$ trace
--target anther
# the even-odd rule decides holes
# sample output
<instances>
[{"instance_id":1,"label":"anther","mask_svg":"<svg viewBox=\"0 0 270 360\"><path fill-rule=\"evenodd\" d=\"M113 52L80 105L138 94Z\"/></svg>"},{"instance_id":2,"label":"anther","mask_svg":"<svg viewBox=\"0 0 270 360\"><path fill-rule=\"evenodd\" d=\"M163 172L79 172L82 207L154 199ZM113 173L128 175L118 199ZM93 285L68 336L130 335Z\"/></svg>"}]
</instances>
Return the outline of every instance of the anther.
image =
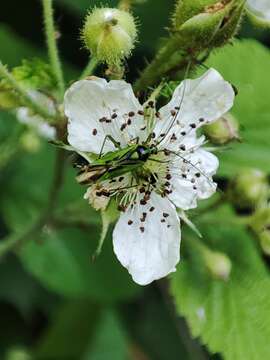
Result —
<instances>
[{"instance_id":1,"label":"anther","mask_svg":"<svg viewBox=\"0 0 270 360\"><path fill-rule=\"evenodd\" d=\"M133 223L132 219L131 221L130 219L128 222L128 225L132 225Z\"/></svg>"},{"instance_id":2,"label":"anther","mask_svg":"<svg viewBox=\"0 0 270 360\"><path fill-rule=\"evenodd\" d=\"M145 230L145 228L144 227L140 227L140 230L143 234Z\"/></svg>"},{"instance_id":3,"label":"anther","mask_svg":"<svg viewBox=\"0 0 270 360\"><path fill-rule=\"evenodd\" d=\"M93 129L92 134L94 136L98 135L97 134L97 129Z\"/></svg>"},{"instance_id":4,"label":"anther","mask_svg":"<svg viewBox=\"0 0 270 360\"><path fill-rule=\"evenodd\" d=\"M135 113L132 111L128 113L128 116L131 117L135 116Z\"/></svg>"}]
</instances>

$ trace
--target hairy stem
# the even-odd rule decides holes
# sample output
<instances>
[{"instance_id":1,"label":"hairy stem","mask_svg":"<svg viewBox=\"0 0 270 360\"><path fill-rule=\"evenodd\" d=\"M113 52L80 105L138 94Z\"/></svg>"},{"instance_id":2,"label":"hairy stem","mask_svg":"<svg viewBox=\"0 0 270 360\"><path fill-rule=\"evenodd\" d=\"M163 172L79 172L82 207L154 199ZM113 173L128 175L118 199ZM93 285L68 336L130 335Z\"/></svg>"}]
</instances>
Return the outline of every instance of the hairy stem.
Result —
<instances>
[{"instance_id":1,"label":"hairy stem","mask_svg":"<svg viewBox=\"0 0 270 360\"><path fill-rule=\"evenodd\" d=\"M4 256L11 251L24 244L26 241L31 240L34 235L38 232L40 232L44 225L52 218L52 214L56 204L58 200L58 195L63 181L65 161L64 160L64 154L63 150L58 150L55 165L55 169L54 176L50 191L49 198L47 205L43 212L41 213L40 217L29 225L24 232L16 233L12 234L0 243L0 259Z\"/></svg>"},{"instance_id":2,"label":"hairy stem","mask_svg":"<svg viewBox=\"0 0 270 360\"><path fill-rule=\"evenodd\" d=\"M33 99L25 89L25 88L20 85L13 76L2 63L1 61L0 63L0 77L4 78L9 85L10 85L12 89L14 89L25 105L32 109L35 113L39 115L43 118L51 121L57 121L58 119L57 115L53 114L47 110L48 109L37 102L37 101Z\"/></svg>"},{"instance_id":3,"label":"hairy stem","mask_svg":"<svg viewBox=\"0 0 270 360\"><path fill-rule=\"evenodd\" d=\"M56 33L54 24L52 0L42 0L43 7L44 21L46 37L47 44L50 62L57 81L59 92L62 97L65 91L65 86L62 68L59 56L56 40Z\"/></svg>"},{"instance_id":4,"label":"hairy stem","mask_svg":"<svg viewBox=\"0 0 270 360\"><path fill-rule=\"evenodd\" d=\"M98 64L98 60L94 57L92 57L82 73L80 77L80 79L84 79L88 76L92 75L94 71Z\"/></svg>"}]
</instances>

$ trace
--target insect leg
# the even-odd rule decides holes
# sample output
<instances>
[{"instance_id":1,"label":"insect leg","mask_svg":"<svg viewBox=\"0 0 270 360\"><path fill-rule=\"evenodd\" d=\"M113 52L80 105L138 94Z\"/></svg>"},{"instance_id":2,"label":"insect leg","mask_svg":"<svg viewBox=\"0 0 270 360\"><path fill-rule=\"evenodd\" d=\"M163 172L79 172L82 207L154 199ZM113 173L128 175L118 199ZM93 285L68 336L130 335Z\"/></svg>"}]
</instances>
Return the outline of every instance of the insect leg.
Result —
<instances>
[{"instance_id":1,"label":"insect leg","mask_svg":"<svg viewBox=\"0 0 270 360\"><path fill-rule=\"evenodd\" d=\"M104 138L101 149L99 154L99 158L101 158L102 152L103 154L104 147L106 143L107 140L110 140L117 149L120 149L121 148L119 143L110 135L106 135Z\"/></svg>"}]
</instances>

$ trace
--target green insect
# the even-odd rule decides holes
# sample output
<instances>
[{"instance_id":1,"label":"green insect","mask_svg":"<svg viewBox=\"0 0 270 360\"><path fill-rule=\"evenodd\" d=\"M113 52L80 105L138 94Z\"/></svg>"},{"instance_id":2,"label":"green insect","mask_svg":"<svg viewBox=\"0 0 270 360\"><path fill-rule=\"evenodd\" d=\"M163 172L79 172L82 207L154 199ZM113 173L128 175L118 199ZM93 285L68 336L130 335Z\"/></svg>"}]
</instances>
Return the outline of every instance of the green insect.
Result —
<instances>
[{"instance_id":1,"label":"green insect","mask_svg":"<svg viewBox=\"0 0 270 360\"><path fill-rule=\"evenodd\" d=\"M158 151L156 147L147 145L148 141L147 141L142 145L138 144L138 139L135 139L137 143L129 145L122 149L120 147L112 137L108 136L106 137L111 140L118 149L99 156L99 157L90 164L85 162L81 163L79 162L75 163L75 166L81 169L77 177L77 181L81 184L89 185L98 181L103 181L108 180L130 173L134 173L142 168L146 161L150 159L153 161L159 161L155 159L151 159L151 155L157 154Z\"/></svg>"}]
</instances>

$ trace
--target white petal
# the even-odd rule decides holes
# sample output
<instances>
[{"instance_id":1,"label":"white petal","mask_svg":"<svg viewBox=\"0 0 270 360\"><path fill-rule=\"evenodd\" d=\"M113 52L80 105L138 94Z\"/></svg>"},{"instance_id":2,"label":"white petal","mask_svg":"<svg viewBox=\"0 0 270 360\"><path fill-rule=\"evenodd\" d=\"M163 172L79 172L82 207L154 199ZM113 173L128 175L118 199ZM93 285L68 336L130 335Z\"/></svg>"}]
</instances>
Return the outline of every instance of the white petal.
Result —
<instances>
[{"instance_id":1,"label":"white petal","mask_svg":"<svg viewBox=\"0 0 270 360\"><path fill-rule=\"evenodd\" d=\"M114 251L122 265L126 267L135 282L141 285L146 285L157 279L164 277L175 270L175 266L179 262L180 256L180 222L175 208L168 199L162 197L152 192L151 199L147 205L140 205L128 210L120 216L113 233L113 239ZM143 216L143 212L147 213L145 222L141 222L140 218ZM128 225L129 220L133 221L132 225ZM150 211L151 206L155 208L154 211ZM140 227L144 227L144 232L141 231Z\"/></svg>"},{"instance_id":2,"label":"white petal","mask_svg":"<svg viewBox=\"0 0 270 360\"><path fill-rule=\"evenodd\" d=\"M68 129L68 142L75 148L81 151L100 153L105 136L110 135L123 146L131 139L140 135L140 129L144 122L143 116L137 114L142 108L134 94L131 86L124 81L112 81L108 83L105 79L94 78L91 80L84 80L74 83L66 93L64 103L65 113L69 120ZM108 140L105 145L104 152L115 150L115 146ZM127 123L129 118L131 119L131 125L127 125L124 131L120 131L121 126L125 123ZM99 122L103 118L107 118L110 122ZM134 116L129 117L128 113L134 113Z\"/></svg>"},{"instance_id":3,"label":"white petal","mask_svg":"<svg viewBox=\"0 0 270 360\"><path fill-rule=\"evenodd\" d=\"M263 22L269 23L270 21L270 1L268 0L247 0L247 5L246 3L247 9L248 11L259 20L260 20Z\"/></svg>"},{"instance_id":4,"label":"white petal","mask_svg":"<svg viewBox=\"0 0 270 360\"><path fill-rule=\"evenodd\" d=\"M195 132L197 128L207 123L213 122L230 110L233 105L235 95L232 86L226 81L222 77L216 70L210 69L200 78L193 80L184 80L176 89L170 102L160 110L160 120L157 121L155 131L156 135L165 134L170 130L164 142L169 142L172 134L176 134L177 138L183 137L182 133L190 135Z\"/></svg>"},{"instance_id":5,"label":"white petal","mask_svg":"<svg viewBox=\"0 0 270 360\"><path fill-rule=\"evenodd\" d=\"M202 149L198 149L192 154L183 156L188 161L185 163L175 163L172 173L173 177L171 182L172 184L172 194L170 194L170 200L178 207L184 210L192 209L197 207L197 200L202 199L206 199L213 195L216 191L216 184L213 182L212 177L217 171L219 164L217 157L211 153ZM184 166L186 176L184 179L182 176Z\"/></svg>"}]
</instances>

